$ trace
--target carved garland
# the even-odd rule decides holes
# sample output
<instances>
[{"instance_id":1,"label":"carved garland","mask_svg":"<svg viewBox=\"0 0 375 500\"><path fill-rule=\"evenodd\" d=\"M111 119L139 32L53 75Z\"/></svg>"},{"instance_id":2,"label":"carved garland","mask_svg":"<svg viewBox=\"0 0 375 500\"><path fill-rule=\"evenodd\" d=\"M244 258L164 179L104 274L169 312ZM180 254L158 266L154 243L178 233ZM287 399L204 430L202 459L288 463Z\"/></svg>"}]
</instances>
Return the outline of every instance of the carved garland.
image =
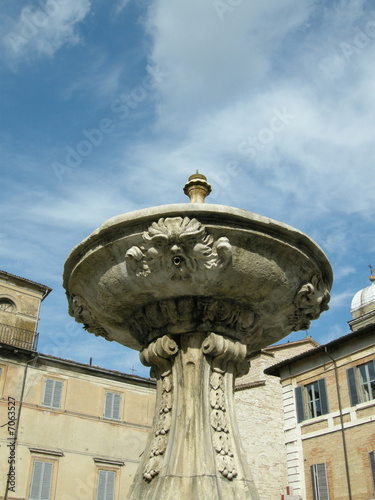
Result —
<instances>
[{"instance_id":1,"label":"carved garland","mask_svg":"<svg viewBox=\"0 0 375 500\"><path fill-rule=\"evenodd\" d=\"M168 442L168 435L171 427L173 395L173 389L172 366L170 359L176 355L178 351L178 347L175 341L169 336L165 335L154 342L141 352L140 357L143 364L155 368L156 374L158 381L161 385L161 395L160 402L156 417L157 423L155 433L152 440L148 458L143 474L144 480L151 481L160 471L163 464L163 456L166 450Z\"/></svg>"},{"instance_id":2,"label":"carved garland","mask_svg":"<svg viewBox=\"0 0 375 500\"><path fill-rule=\"evenodd\" d=\"M248 372L249 364L246 360L246 346L239 343L215 334L211 333L204 342L203 347L204 354L211 357L210 392L210 404L211 408L210 423L214 431L213 436L213 443L216 453L216 462L219 472L225 477L230 480L236 477L237 473L233 451L233 438L230 434L229 430L231 427L226 404L224 375L230 362L235 365L235 373L243 375Z\"/></svg>"},{"instance_id":3,"label":"carved garland","mask_svg":"<svg viewBox=\"0 0 375 500\"><path fill-rule=\"evenodd\" d=\"M155 302L143 308L134 314L129 326L135 337L142 343L147 343L148 338L156 337L166 332L174 335L196 330L201 331L213 331L230 334L247 344L255 335L259 335L262 331L262 324L258 316L248 307L234 301L213 297L209 298L203 297L181 297L174 299L167 299L163 301Z\"/></svg>"}]
</instances>

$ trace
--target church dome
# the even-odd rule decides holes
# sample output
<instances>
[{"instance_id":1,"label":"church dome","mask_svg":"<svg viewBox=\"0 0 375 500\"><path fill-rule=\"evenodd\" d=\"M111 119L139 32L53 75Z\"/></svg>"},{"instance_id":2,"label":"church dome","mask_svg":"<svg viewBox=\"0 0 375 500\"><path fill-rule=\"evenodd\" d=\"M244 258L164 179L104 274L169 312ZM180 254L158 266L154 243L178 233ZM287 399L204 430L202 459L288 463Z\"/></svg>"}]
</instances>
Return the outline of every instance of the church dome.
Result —
<instances>
[{"instance_id":1,"label":"church dome","mask_svg":"<svg viewBox=\"0 0 375 500\"><path fill-rule=\"evenodd\" d=\"M351 307L351 312L355 311L364 307L368 308L373 303L375 310L375 278L374 271L373 269L370 277L371 285L357 292L354 296L352 300Z\"/></svg>"}]
</instances>

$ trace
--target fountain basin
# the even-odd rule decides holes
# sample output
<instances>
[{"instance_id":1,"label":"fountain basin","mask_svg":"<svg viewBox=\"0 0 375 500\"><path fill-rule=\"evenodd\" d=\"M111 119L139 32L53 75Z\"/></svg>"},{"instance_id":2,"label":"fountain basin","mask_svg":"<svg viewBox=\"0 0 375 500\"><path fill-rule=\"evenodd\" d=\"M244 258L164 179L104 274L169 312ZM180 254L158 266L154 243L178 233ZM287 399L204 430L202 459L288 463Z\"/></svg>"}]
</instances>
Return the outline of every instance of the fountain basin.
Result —
<instances>
[{"instance_id":1,"label":"fountain basin","mask_svg":"<svg viewBox=\"0 0 375 500\"><path fill-rule=\"evenodd\" d=\"M328 309L329 295L333 277L329 261L319 246L303 233L285 224L239 209L219 205L187 203L155 207L120 215L110 219L72 250L65 264L64 282L69 304L69 313L90 332L139 351L165 333L176 334L192 331L213 331L222 333L246 345L248 354L276 342L293 331L308 328L311 320L318 318L321 312Z\"/></svg>"}]
</instances>

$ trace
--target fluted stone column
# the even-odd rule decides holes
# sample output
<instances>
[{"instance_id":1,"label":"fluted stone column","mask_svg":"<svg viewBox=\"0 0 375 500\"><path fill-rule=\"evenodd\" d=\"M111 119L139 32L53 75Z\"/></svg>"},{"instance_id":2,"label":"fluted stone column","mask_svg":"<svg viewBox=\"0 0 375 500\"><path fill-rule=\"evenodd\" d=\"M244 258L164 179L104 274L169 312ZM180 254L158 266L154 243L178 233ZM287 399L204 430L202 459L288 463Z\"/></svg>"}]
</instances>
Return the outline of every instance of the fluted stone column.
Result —
<instances>
[{"instance_id":1,"label":"fluted stone column","mask_svg":"<svg viewBox=\"0 0 375 500\"><path fill-rule=\"evenodd\" d=\"M246 500L258 500L258 496L241 449L233 406L234 376L247 372L249 363L245 360L246 346L235 340L214 333L193 331L175 335L163 335L141 352L141 360L147 366L151 366L157 379L157 399L155 416L152 433L129 495L128 500L180 500L195 499L216 500L221 499Z\"/></svg>"}]
</instances>

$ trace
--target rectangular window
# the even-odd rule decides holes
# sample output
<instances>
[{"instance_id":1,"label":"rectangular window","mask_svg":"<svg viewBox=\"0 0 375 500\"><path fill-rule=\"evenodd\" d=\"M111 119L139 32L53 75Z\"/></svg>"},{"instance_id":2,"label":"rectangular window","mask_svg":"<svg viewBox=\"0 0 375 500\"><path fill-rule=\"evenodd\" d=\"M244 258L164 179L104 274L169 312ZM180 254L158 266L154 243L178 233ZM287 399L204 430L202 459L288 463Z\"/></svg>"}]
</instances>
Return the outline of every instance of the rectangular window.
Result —
<instances>
[{"instance_id":1,"label":"rectangular window","mask_svg":"<svg viewBox=\"0 0 375 500\"><path fill-rule=\"evenodd\" d=\"M347 374L348 386L351 404L352 407L362 402L370 401L375 399L375 360L371 360L370 362L354 367L348 369Z\"/></svg>"},{"instance_id":2,"label":"rectangular window","mask_svg":"<svg viewBox=\"0 0 375 500\"><path fill-rule=\"evenodd\" d=\"M322 463L310 466L312 484L313 500L330 500L329 493L327 472L326 463Z\"/></svg>"},{"instance_id":3,"label":"rectangular window","mask_svg":"<svg viewBox=\"0 0 375 500\"><path fill-rule=\"evenodd\" d=\"M327 390L325 377L305 386L300 386L295 389L295 393L297 416L298 423L302 422L303 420L317 417L329 413ZM306 408L307 410L307 418L306 415Z\"/></svg>"},{"instance_id":4,"label":"rectangular window","mask_svg":"<svg viewBox=\"0 0 375 500\"><path fill-rule=\"evenodd\" d=\"M120 420L121 399L121 395L116 393L106 392L105 394L105 398L104 417L109 419Z\"/></svg>"},{"instance_id":5,"label":"rectangular window","mask_svg":"<svg viewBox=\"0 0 375 500\"><path fill-rule=\"evenodd\" d=\"M370 463L370 465L372 477L374 492L374 496L375 494L375 451L369 453Z\"/></svg>"},{"instance_id":6,"label":"rectangular window","mask_svg":"<svg viewBox=\"0 0 375 500\"><path fill-rule=\"evenodd\" d=\"M45 386L43 402L42 404L43 406L55 409L61 409L61 401L63 385L63 382L61 381L50 379L45 380Z\"/></svg>"},{"instance_id":7,"label":"rectangular window","mask_svg":"<svg viewBox=\"0 0 375 500\"><path fill-rule=\"evenodd\" d=\"M375 398L375 372L374 361L369 362L358 367L360 385L362 398L363 402L369 401Z\"/></svg>"},{"instance_id":8,"label":"rectangular window","mask_svg":"<svg viewBox=\"0 0 375 500\"><path fill-rule=\"evenodd\" d=\"M50 500L51 496L51 489L53 470L53 463L51 462L34 461L33 470L32 480L30 492L29 500Z\"/></svg>"},{"instance_id":9,"label":"rectangular window","mask_svg":"<svg viewBox=\"0 0 375 500\"><path fill-rule=\"evenodd\" d=\"M115 484L116 474L114 471L102 470L98 470L98 478L97 493L96 500L114 500Z\"/></svg>"},{"instance_id":10,"label":"rectangular window","mask_svg":"<svg viewBox=\"0 0 375 500\"><path fill-rule=\"evenodd\" d=\"M307 385L305 389L306 389L307 400L308 418L313 418L322 415L321 406L319 387L318 382L314 382L314 383Z\"/></svg>"}]
</instances>

